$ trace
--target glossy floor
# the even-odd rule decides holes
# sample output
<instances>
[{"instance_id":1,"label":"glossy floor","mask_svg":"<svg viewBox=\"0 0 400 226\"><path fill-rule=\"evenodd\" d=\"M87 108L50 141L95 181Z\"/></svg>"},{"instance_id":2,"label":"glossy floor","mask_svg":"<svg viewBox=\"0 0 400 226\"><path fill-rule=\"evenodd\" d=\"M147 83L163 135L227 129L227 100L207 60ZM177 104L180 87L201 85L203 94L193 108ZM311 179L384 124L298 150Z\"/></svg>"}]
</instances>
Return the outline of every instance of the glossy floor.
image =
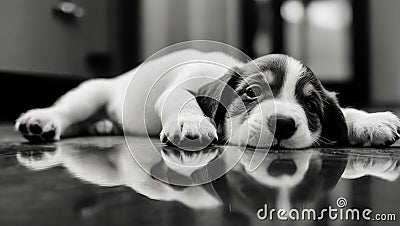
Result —
<instances>
[{"instance_id":1,"label":"glossy floor","mask_svg":"<svg viewBox=\"0 0 400 226\"><path fill-rule=\"evenodd\" d=\"M215 147L199 152L189 152L163 146L158 141L145 138L130 138L126 141L120 137L102 137L69 139L54 144L38 145L29 145L8 127L0 127L0 225L152 225L236 225L240 226L253 225L400 225L392 217L400 218L400 166L400 148L395 146L387 149L326 149L256 151L235 147ZM372 213L366 214L371 220L364 220L362 215L365 208L371 209ZM318 219L311 221L307 217L313 218L314 211ZM350 219L357 218L356 210L360 213L359 221ZM329 208L338 209L329 215ZM278 208L287 211L278 214ZM300 220L282 220L296 217ZM392 219L380 222L378 218Z\"/></svg>"}]
</instances>

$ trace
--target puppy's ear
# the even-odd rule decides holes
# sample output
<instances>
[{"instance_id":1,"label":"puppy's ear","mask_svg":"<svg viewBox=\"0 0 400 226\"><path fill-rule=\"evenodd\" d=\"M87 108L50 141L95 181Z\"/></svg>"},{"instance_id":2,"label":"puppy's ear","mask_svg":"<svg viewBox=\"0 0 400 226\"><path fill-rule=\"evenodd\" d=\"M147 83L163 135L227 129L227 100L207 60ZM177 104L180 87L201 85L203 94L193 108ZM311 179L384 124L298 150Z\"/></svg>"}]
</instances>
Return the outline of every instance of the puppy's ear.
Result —
<instances>
[{"instance_id":1,"label":"puppy's ear","mask_svg":"<svg viewBox=\"0 0 400 226\"><path fill-rule=\"evenodd\" d=\"M321 137L325 138L330 141L334 141L336 145L345 145L347 142L347 126L344 115L341 110L336 97L336 93L327 91L324 88L325 95L323 103L324 103L323 110L323 115L321 121L322 126L322 130Z\"/></svg>"},{"instance_id":2,"label":"puppy's ear","mask_svg":"<svg viewBox=\"0 0 400 226\"><path fill-rule=\"evenodd\" d=\"M201 87L196 95L196 99L205 115L213 119L217 126L222 122L226 114L226 108L233 100L236 95L235 89L241 79L240 72L238 68L234 68L233 70L229 70L220 78Z\"/></svg>"},{"instance_id":3,"label":"puppy's ear","mask_svg":"<svg viewBox=\"0 0 400 226\"><path fill-rule=\"evenodd\" d=\"M322 157L322 165L320 174L319 178L323 179L322 180L322 189L325 191L333 189L339 181L347 165L348 159L348 155L338 155L333 158L331 157L325 157L328 155L321 155ZM328 154L331 150L327 149Z\"/></svg>"}]
</instances>

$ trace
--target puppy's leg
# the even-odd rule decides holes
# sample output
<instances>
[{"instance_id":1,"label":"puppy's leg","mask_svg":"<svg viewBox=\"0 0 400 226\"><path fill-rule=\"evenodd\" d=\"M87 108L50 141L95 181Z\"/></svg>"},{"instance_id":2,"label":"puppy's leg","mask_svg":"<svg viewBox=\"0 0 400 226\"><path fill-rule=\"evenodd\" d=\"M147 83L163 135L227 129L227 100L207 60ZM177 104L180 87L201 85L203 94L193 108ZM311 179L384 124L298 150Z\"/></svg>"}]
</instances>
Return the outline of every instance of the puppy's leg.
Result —
<instances>
[{"instance_id":1,"label":"puppy's leg","mask_svg":"<svg viewBox=\"0 0 400 226\"><path fill-rule=\"evenodd\" d=\"M25 138L32 142L47 142L59 140L60 137L67 136L67 131L72 132L69 128L73 125L75 125L88 119L105 106L109 98L109 91L110 82L103 79L98 79L85 82L76 88L70 91L63 96L52 106L47 108L31 110L20 116L16 121L15 128L20 131Z\"/></svg>"},{"instance_id":2,"label":"puppy's leg","mask_svg":"<svg viewBox=\"0 0 400 226\"><path fill-rule=\"evenodd\" d=\"M90 135L106 136L113 135L123 135L123 133L122 129L120 125L112 121L107 119L103 119L89 125L87 127L85 132L87 132L89 136Z\"/></svg>"},{"instance_id":3,"label":"puppy's leg","mask_svg":"<svg viewBox=\"0 0 400 226\"><path fill-rule=\"evenodd\" d=\"M157 101L155 108L161 120L163 128L160 134L160 140L165 143L169 141L176 145L184 145L186 141L190 144L210 144L214 139L218 139L216 129L214 124L210 118L206 117L197 102L195 96L188 91L181 88L176 88L176 89L165 91Z\"/></svg>"},{"instance_id":4,"label":"puppy's leg","mask_svg":"<svg viewBox=\"0 0 400 226\"><path fill-rule=\"evenodd\" d=\"M350 108L341 109L343 113L344 113L348 130L348 140L351 145L368 146L388 146L392 144L398 140L400 136L400 121L397 116L390 112L367 113L367 112Z\"/></svg>"}]
</instances>

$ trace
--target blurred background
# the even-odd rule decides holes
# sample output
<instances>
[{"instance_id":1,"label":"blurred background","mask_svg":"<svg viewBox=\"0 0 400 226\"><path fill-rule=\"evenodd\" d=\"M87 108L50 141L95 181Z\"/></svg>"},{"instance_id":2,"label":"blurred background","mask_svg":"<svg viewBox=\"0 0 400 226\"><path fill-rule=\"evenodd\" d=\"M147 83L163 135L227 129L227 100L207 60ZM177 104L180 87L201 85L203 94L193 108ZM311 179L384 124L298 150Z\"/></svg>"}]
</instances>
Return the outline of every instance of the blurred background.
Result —
<instances>
[{"instance_id":1,"label":"blurred background","mask_svg":"<svg viewBox=\"0 0 400 226\"><path fill-rule=\"evenodd\" d=\"M203 39L219 41L235 46L253 58L270 53L284 53L294 56L309 65L323 82L327 88L338 92L342 105L361 107L397 107L400 103L400 44L400 0L181 0L0 0L0 92L1 96L0 121L13 120L22 112L32 108L48 106L62 94L84 80L99 77L112 77L133 68L153 53L172 44L189 40Z\"/></svg>"}]
</instances>

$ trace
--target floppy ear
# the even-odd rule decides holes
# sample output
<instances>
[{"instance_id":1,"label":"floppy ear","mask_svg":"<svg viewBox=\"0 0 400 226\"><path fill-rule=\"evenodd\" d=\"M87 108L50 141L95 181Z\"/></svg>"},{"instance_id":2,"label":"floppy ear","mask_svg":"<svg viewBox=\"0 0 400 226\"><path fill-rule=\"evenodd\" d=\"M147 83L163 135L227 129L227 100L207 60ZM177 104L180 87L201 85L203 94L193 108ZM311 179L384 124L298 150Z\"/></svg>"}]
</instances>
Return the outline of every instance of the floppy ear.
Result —
<instances>
[{"instance_id":1,"label":"floppy ear","mask_svg":"<svg viewBox=\"0 0 400 226\"><path fill-rule=\"evenodd\" d=\"M197 94L195 94L197 102L206 116L214 120L216 124L217 128L222 123L224 118L226 114L226 108L232 101L236 95L235 90L240 80L240 76L238 72L238 68L233 69L235 70L230 70L224 74L221 78L205 85L200 88Z\"/></svg>"},{"instance_id":2,"label":"floppy ear","mask_svg":"<svg viewBox=\"0 0 400 226\"><path fill-rule=\"evenodd\" d=\"M334 158L330 157L324 157L327 155L321 155L322 157L322 166L319 178L323 179L322 180L322 189L326 191L326 190L330 190L334 188L343 174L348 162L348 155L336 155ZM327 149L327 153L330 153L331 150Z\"/></svg>"},{"instance_id":3,"label":"floppy ear","mask_svg":"<svg viewBox=\"0 0 400 226\"><path fill-rule=\"evenodd\" d=\"M324 90L325 93L323 111L324 113L321 120L322 130L321 137L325 138L331 141L334 141L336 146L341 145L347 145L347 126L344 115L341 110L336 97L336 93Z\"/></svg>"}]
</instances>

